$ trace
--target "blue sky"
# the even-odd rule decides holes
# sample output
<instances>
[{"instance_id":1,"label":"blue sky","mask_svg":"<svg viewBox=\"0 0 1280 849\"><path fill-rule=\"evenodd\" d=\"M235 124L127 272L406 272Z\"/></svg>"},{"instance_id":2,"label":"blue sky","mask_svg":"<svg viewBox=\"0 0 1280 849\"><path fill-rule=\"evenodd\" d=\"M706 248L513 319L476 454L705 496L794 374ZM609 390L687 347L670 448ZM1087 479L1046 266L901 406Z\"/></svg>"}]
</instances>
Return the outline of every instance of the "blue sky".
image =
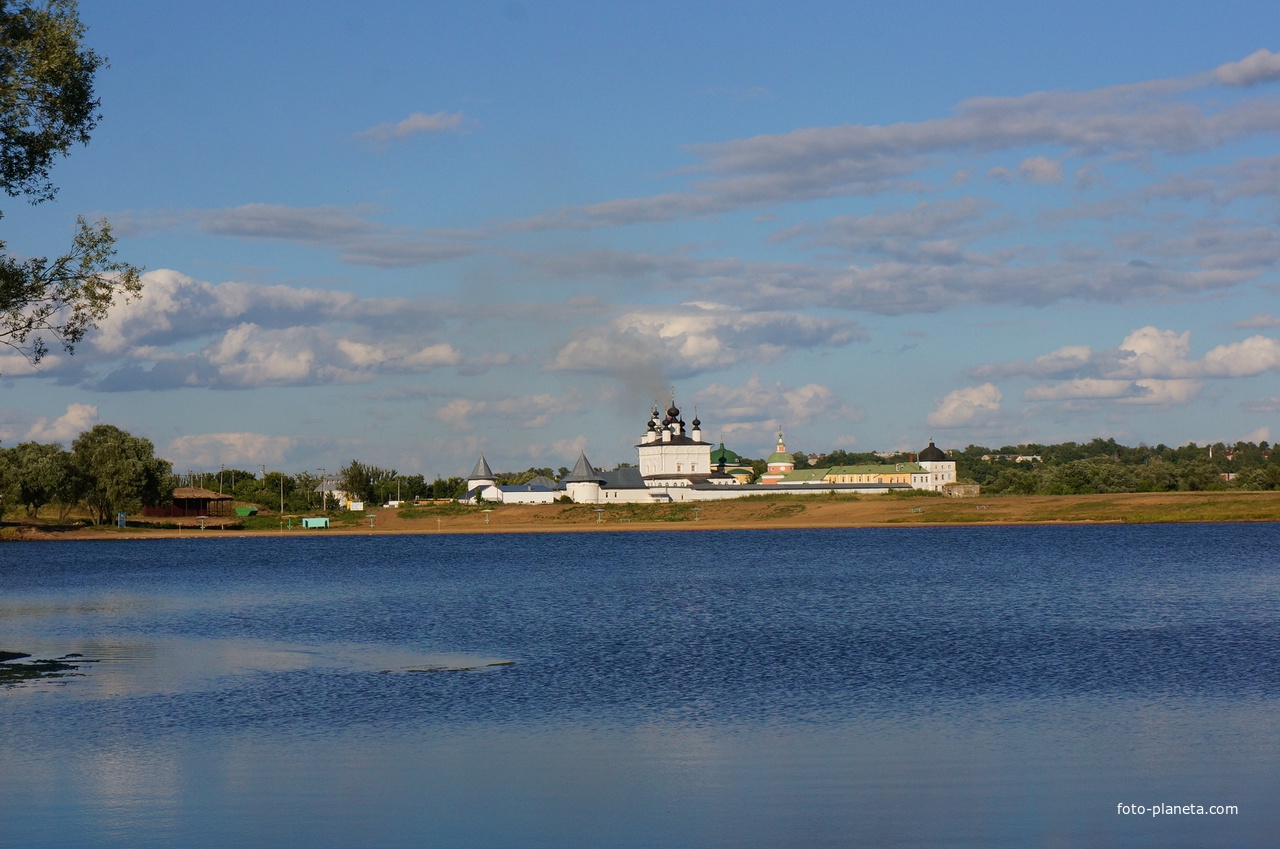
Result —
<instances>
[{"instance_id":1,"label":"blue sky","mask_svg":"<svg viewBox=\"0 0 1280 849\"><path fill-rule=\"evenodd\" d=\"M214 4L88 0L81 5L90 44L112 64L99 78L104 117L91 143L56 165L57 201L34 207L9 199L2 224L10 249L28 255L62 251L78 215L110 218L123 258L147 268L144 298L116 310L73 356L51 355L38 369L0 352L0 442L63 440L100 421L149 437L179 470L259 465L291 471L337 468L352 458L426 476L466 474L482 449L495 468L571 465L581 449L599 466L631 461L651 404L674 388L688 421L695 406L708 434L748 456L766 456L780 427L791 450L889 450L1093 439L1172 444L1280 438L1280 279L1280 44L1266 42L1277 18L1273 3L812 3L229 2Z\"/></svg>"}]
</instances>

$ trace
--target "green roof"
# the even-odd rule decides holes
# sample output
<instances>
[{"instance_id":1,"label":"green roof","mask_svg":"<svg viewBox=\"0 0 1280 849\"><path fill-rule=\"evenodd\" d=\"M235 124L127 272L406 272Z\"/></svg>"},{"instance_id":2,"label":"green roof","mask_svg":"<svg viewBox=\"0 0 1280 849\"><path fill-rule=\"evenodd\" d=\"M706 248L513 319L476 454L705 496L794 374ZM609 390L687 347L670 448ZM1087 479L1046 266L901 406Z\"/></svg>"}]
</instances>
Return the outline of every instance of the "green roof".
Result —
<instances>
[{"instance_id":1,"label":"green roof","mask_svg":"<svg viewBox=\"0 0 1280 849\"><path fill-rule=\"evenodd\" d=\"M785 483L789 483L793 482L798 483L823 480L828 470L824 469L804 468L806 469L796 470L791 472L782 477L780 482Z\"/></svg>"},{"instance_id":2,"label":"green roof","mask_svg":"<svg viewBox=\"0 0 1280 849\"><path fill-rule=\"evenodd\" d=\"M711 452L710 457L712 466L718 465L722 458L726 465L745 465L740 455L724 446L722 441L718 447Z\"/></svg>"},{"instance_id":3,"label":"green roof","mask_svg":"<svg viewBox=\"0 0 1280 849\"><path fill-rule=\"evenodd\" d=\"M916 473L921 474L926 473L925 469L917 463L908 462L899 464L864 464L834 467L825 471L833 474L879 474L902 473Z\"/></svg>"},{"instance_id":4,"label":"green roof","mask_svg":"<svg viewBox=\"0 0 1280 849\"><path fill-rule=\"evenodd\" d=\"M918 464L909 462L900 464L855 465L826 468L810 468L800 469L789 473L782 478L781 482L801 482L822 480L829 475L865 475L888 474L926 474L927 470Z\"/></svg>"}]
</instances>

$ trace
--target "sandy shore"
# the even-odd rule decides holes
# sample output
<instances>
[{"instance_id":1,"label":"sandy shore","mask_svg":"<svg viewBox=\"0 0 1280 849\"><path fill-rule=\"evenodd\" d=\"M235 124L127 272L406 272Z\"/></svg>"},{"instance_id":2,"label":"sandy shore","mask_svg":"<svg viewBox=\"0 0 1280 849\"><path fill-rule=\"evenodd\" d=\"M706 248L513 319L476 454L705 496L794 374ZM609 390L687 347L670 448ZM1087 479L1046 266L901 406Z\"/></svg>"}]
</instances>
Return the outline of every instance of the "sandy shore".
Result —
<instances>
[{"instance_id":1,"label":"sandy shore","mask_svg":"<svg viewBox=\"0 0 1280 849\"><path fill-rule=\"evenodd\" d=\"M372 529L367 518L354 525L336 525L326 530L301 530L295 517L292 530L275 527L263 529L219 528L215 518L202 531L194 519L179 529L70 527L53 524L8 522L0 527L0 538L31 540L142 539L243 537L248 536L637 531L672 530L686 531L858 527L895 527L1044 524L1280 521L1280 492L1217 492L1213 493L1154 493L1066 496L1012 496L960 499L866 496L855 499L812 497L757 498L700 504L647 507L612 505L599 514L589 505L495 506L488 511L447 508L426 508L405 512L385 508L377 510Z\"/></svg>"}]
</instances>

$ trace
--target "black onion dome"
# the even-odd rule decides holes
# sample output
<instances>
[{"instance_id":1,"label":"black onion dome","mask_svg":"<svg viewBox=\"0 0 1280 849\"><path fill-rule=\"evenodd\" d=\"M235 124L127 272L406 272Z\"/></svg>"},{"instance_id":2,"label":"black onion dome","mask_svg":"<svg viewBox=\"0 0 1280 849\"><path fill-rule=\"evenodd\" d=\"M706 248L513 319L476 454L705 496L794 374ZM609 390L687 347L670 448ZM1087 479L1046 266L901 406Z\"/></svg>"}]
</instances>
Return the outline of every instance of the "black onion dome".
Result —
<instances>
[{"instance_id":1,"label":"black onion dome","mask_svg":"<svg viewBox=\"0 0 1280 849\"><path fill-rule=\"evenodd\" d=\"M680 411L673 403L670 408L669 407L667 411L667 415L671 420L675 420L680 416Z\"/></svg>"},{"instance_id":2,"label":"black onion dome","mask_svg":"<svg viewBox=\"0 0 1280 849\"><path fill-rule=\"evenodd\" d=\"M918 461L944 461L948 459L945 453L936 447L933 441L930 441L928 447L920 452L918 456Z\"/></svg>"},{"instance_id":3,"label":"black onion dome","mask_svg":"<svg viewBox=\"0 0 1280 849\"><path fill-rule=\"evenodd\" d=\"M692 422L692 426L695 428L700 428L701 423L699 419L695 416Z\"/></svg>"}]
</instances>

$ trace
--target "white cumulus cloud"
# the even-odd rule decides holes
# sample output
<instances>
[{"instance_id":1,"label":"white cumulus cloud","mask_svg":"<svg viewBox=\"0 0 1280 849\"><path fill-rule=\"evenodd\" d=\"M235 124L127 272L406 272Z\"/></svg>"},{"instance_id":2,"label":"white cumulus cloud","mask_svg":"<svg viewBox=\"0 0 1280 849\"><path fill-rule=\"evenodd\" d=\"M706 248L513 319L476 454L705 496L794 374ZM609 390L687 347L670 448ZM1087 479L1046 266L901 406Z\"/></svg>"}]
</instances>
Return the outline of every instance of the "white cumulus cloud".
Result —
<instances>
[{"instance_id":1,"label":"white cumulus cloud","mask_svg":"<svg viewBox=\"0 0 1280 849\"><path fill-rule=\"evenodd\" d=\"M1025 181L1036 184L1058 184L1063 182L1063 172L1061 163L1044 156L1039 156L1024 159L1019 166L1019 170Z\"/></svg>"},{"instance_id":2,"label":"white cumulus cloud","mask_svg":"<svg viewBox=\"0 0 1280 849\"><path fill-rule=\"evenodd\" d=\"M390 141L424 133L457 132L463 128L464 114L461 112L451 113L441 111L431 114L413 112L406 118L397 122L387 122L354 134L354 140L375 144L384 144Z\"/></svg>"},{"instance_id":3,"label":"white cumulus cloud","mask_svg":"<svg viewBox=\"0 0 1280 849\"><path fill-rule=\"evenodd\" d=\"M28 431L25 438L30 441L67 443L73 440L81 433L97 424L99 411L97 406L78 403L73 403L68 405L64 414L52 420L44 417L39 418Z\"/></svg>"},{"instance_id":4,"label":"white cumulus cloud","mask_svg":"<svg viewBox=\"0 0 1280 849\"><path fill-rule=\"evenodd\" d=\"M740 450L749 454L772 445L771 440L780 428L790 431L816 421L840 421L854 423L863 420L864 411L846 402L830 387L816 383L797 385L762 381L758 375L753 375L746 383L735 385L715 382L694 394L691 402L713 412L714 419L703 422L709 433L704 439L733 434L739 439L759 439L760 449L744 445ZM773 450L769 447L765 455Z\"/></svg>"},{"instance_id":5,"label":"white cumulus cloud","mask_svg":"<svg viewBox=\"0 0 1280 849\"><path fill-rule=\"evenodd\" d=\"M279 285L200 281L170 269L146 273L142 298L114 308L87 339L99 355L93 367L114 369L87 384L104 390L165 389L184 387L236 388L365 382L380 374L422 372L441 367L462 367L464 354L449 342L429 340L444 323L426 301L381 297L360 297L350 292Z\"/></svg>"},{"instance_id":6,"label":"white cumulus cloud","mask_svg":"<svg viewBox=\"0 0 1280 849\"><path fill-rule=\"evenodd\" d=\"M1214 70L1213 75L1214 79L1223 84L1234 86L1249 86L1264 82L1280 79L1280 55L1263 48L1256 51L1242 60L1223 64Z\"/></svg>"},{"instance_id":7,"label":"white cumulus cloud","mask_svg":"<svg viewBox=\"0 0 1280 849\"><path fill-rule=\"evenodd\" d=\"M557 351L550 368L558 370L683 377L736 364L743 361L766 362L777 360L795 349L842 345L862 335L853 322L779 311L747 312L715 304L691 303L679 307L638 310L624 314L607 325L584 329Z\"/></svg>"},{"instance_id":8,"label":"white cumulus cloud","mask_svg":"<svg viewBox=\"0 0 1280 849\"><path fill-rule=\"evenodd\" d=\"M1240 342L1219 346L1206 353L1203 363L1204 372L1207 376L1220 377L1239 377L1257 375L1267 371L1280 370L1280 340L1259 335L1255 335Z\"/></svg>"},{"instance_id":9,"label":"white cumulus cloud","mask_svg":"<svg viewBox=\"0 0 1280 849\"><path fill-rule=\"evenodd\" d=\"M1192 356L1190 331L1178 332L1146 325L1131 332L1115 348L1098 351L1088 346L1068 346L1029 361L992 364L969 370L976 377L1025 377L1058 379L1028 388L1023 396L1027 401L1048 402L1097 401L1164 407L1183 405L1197 397L1207 380L1251 377L1280 370L1280 339L1259 335L1212 348L1201 359ZM1248 326L1256 326L1261 322L1251 321Z\"/></svg>"},{"instance_id":10,"label":"white cumulus cloud","mask_svg":"<svg viewBox=\"0 0 1280 849\"><path fill-rule=\"evenodd\" d=\"M1269 427L1264 426L1253 431L1244 437L1242 441L1255 443L1256 444L1264 441L1271 442L1271 433Z\"/></svg>"},{"instance_id":11,"label":"white cumulus cloud","mask_svg":"<svg viewBox=\"0 0 1280 849\"><path fill-rule=\"evenodd\" d=\"M231 467L255 466L261 464L278 465L283 463L288 452L298 444L295 437L252 433L233 432L227 433L197 434L182 436L172 440L165 455L179 468L189 467L209 469L224 465Z\"/></svg>"},{"instance_id":12,"label":"white cumulus cloud","mask_svg":"<svg viewBox=\"0 0 1280 849\"><path fill-rule=\"evenodd\" d=\"M1001 392L994 384L986 383L978 386L965 387L954 390L936 402L935 410L925 419L930 426L945 428L958 427L984 422L1000 410L1003 397Z\"/></svg>"},{"instance_id":13,"label":"white cumulus cloud","mask_svg":"<svg viewBox=\"0 0 1280 849\"><path fill-rule=\"evenodd\" d=\"M543 427L553 422L557 416L581 412L585 407L582 395L572 390L559 396L546 393L498 398L455 398L431 411L433 416L456 430L471 430L482 423L508 428L515 427L528 429Z\"/></svg>"}]
</instances>

